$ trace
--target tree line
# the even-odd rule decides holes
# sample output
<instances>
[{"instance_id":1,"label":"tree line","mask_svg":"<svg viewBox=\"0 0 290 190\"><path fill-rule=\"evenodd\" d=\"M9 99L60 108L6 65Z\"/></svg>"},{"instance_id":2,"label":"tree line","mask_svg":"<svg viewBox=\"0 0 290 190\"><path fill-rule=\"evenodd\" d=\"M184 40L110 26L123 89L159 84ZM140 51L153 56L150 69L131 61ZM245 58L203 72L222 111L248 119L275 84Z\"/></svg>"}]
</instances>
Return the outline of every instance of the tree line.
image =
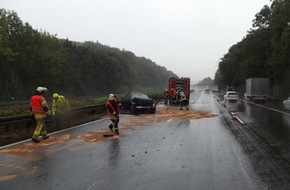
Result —
<instances>
[{"instance_id":1,"label":"tree line","mask_svg":"<svg viewBox=\"0 0 290 190\"><path fill-rule=\"evenodd\" d=\"M233 86L240 86L245 84L246 79L257 77L265 77L273 79L285 78L290 75L290 4L290 0L273 0L270 6L265 5L260 12L256 14L252 24L252 27L245 37L239 42L230 47L229 51L222 57L215 75L214 82L221 87L224 87L228 85Z\"/></svg>"},{"instance_id":2,"label":"tree line","mask_svg":"<svg viewBox=\"0 0 290 190\"><path fill-rule=\"evenodd\" d=\"M68 39L58 39L56 35L52 35L45 31L34 30L28 23L23 23L16 12L0 9L0 87L1 91L0 96L0 101L9 101L12 97L21 100L28 99L34 92L37 86L43 86L47 87L50 93L57 92L65 95L71 98L83 97L100 96L110 93L125 93L131 91L141 90L142 91L163 90L167 85L168 78L177 75L163 67L158 65L149 59L144 57L138 57L131 52L89 41L83 42L75 42Z\"/></svg>"}]
</instances>

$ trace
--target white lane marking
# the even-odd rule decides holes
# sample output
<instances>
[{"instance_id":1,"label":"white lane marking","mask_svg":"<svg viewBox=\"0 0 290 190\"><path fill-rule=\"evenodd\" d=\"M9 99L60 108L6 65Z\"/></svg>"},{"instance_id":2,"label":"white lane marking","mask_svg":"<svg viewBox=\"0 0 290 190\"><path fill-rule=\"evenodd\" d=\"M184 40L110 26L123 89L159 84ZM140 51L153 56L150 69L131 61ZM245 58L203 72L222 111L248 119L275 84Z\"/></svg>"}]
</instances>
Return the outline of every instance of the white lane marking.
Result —
<instances>
[{"instance_id":1,"label":"white lane marking","mask_svg":"<svg viewBox=\"0 0 290 190\"><path fill-rule=\"evenodd\" d=\"M238 120L241 124L245 124L244 123L237 115L236 112L230 112L230 113L232 116L233 120Z\"/></svg>"},{"instance_id":2,"label":"white lane marking","mask_svg":"<svg viewBox=\"0 0 290 190\"><path fill-rule=\"evenodd\" d=\"M91 190L93 186L94 187L96 184L96 182L95 182L88 188L87 189L87 190Z\"/></svg>"},{"instance_id":3,"label":"white lane marking","mask_svg":"<svg viewBox=\"0 0 290 190\"><path fill-rule=\"evenodd\" d=\"M244 123L240 118L236 116L236 118L241 124L245 124Z\"/></svg>"},{"instance_id":4,"label":"white lane marking","mask_svg":"<svg viewBox=\"0 0 290 190\"><path fill-rule=\"evenodd\" d=\"M282 111L272 108L265 106L255 103L251 102L241 99L238 100L240 100L251 104L265 108L270 110L275 111L279 113L286 114L284 115L289 115L290 117L290 113L289 113Z\"/></svg>"}]
</instances>

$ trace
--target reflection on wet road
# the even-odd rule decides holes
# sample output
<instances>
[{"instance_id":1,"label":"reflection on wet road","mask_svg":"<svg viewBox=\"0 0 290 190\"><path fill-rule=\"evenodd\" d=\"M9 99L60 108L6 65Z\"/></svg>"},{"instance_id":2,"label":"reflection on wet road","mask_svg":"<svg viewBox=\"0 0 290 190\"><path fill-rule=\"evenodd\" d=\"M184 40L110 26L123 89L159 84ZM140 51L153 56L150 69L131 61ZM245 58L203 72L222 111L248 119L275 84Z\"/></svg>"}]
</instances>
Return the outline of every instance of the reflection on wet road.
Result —
<instances>
[{"instance_id":1,"label":"reflection on wet road","mask_svg":"<svg viewBox=\"0 0 290 190\"><path fill-rule=\"evenodd\" d=\"M249 127L262 137L266 139L268 143L271 143L271 140L280 140L279 144L288 147L284 150L288 152L290 149L290 143L289 139L290 131L290 115L287 113L281 113L279 110L275 111L275 109L267 109L263 104L261 105L253 104L249 102L245 101L232 102L232 107L237 107L236 112L239 118L241 118L246 124Z\"/></svg>"},{"instance_id":2,"label":"reflection on wet road","mask_svg":"<svg viewBox=\"0 0 290 190\"><path fill-rule=\"evenodd\" d=\"M49 189L83 189L87 190L98 189L185 189L284 189L290 185L289 178L289 155L285 152L289 149L287 137L289 133L289 120L285 116L266 111L241 101L231 102L225 107L217 101L213 94L206 94L202 92L191 93L190 111L181 110L173 106L158 105L157 114L131 115L121 115L120 126L120 135L116 136L104 137L108 132L109 121L105 119L87 124L76 128L53 135L48 139L38 144L27 142L0 149L0 189ZM245 122L244 126L232 118L229 111L235 111Z\"/></svg>"},{"instance_id":3,"label":"reflection on wet road","mask_svg":"<svg viewBox=\"0 0 290 190\"><path fill-rule=\"evenodd\" d=\"M267 105L261 103L259 104L241 100L234 102L227 102L225 107L228 111L235 110L237 116L243 121L243 125L231 130L235 135L237 140L242 144L245 151L253 164L255 172L260 176L261 180L267 182L268 188L273 189L288 189L290 185L290 156L289 152L290 148L290 137L289 139L290 131L290 114L282 112L279 108L271 107L267 107Z\"/></svg>"}]
</instances>

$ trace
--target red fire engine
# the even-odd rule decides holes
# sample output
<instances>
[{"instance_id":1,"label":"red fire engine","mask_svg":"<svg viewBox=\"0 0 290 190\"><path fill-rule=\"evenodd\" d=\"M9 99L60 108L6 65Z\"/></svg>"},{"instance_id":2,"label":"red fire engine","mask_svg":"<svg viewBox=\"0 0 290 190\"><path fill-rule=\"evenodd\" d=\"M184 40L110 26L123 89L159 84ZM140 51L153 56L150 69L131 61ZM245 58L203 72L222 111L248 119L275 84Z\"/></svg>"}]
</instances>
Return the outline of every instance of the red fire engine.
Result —
<instances>
[{"instance_id":1,"label":"red fire engine","mask_svg":"<svg viewBox=\"0 0 290 190\"><path fill-rule=\"evenodd\" d=\"M172 77L170 78L169 79L168 88L169 92L169 96L168 99L170 104L178 104L179 102L177 96L177 91L179 90L183 91L186 96L187 100L189 100L190 94L190 78L184 77L179 78L177 77Z\"/></svg>"}]
</instances>

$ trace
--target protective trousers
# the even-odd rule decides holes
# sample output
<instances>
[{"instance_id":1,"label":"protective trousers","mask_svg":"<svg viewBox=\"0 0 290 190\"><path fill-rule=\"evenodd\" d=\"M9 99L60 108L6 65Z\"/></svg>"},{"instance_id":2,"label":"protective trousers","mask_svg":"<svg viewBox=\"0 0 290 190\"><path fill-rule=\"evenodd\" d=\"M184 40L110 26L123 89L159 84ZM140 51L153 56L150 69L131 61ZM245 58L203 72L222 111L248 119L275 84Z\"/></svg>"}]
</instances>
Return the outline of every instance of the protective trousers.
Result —
<instances>
[{"instance_id":1,"label":"protective trousers","mask_svg":"<svg viewBox=\"0 0 290 190\"><path fill-rule=\"evenodd\" d=\"M119 120L119 116L117 116L113 118L110 118L111 122L110 126L109 124L110 131L115 133L118 134L119 134L118 126Z\"/></svg>"},{"instance_id":2,"label":"protective trousers","mask_svg":"<svg viewBox=\"0 0 290 190\"><path fill-rule=\"evenodd\" d=\"M180 110L182 110L183 105L186 109L187 111L188 109L188 100L184 99L180 101Z\"/></svg>"},{"instance_id":3,"label":"protective trousers","mask_svg":"<svg viewBox=\"0 0 290 190\"><path fill-rule=\"evenodd\" d=\"M41 135L44 139L47 138L47 132L45 128L46 116L44 115L39 114L35 114L34 116L37 123L36 128L33 134L32 139L36 139Z\"/></svg>"}]
</instances>

